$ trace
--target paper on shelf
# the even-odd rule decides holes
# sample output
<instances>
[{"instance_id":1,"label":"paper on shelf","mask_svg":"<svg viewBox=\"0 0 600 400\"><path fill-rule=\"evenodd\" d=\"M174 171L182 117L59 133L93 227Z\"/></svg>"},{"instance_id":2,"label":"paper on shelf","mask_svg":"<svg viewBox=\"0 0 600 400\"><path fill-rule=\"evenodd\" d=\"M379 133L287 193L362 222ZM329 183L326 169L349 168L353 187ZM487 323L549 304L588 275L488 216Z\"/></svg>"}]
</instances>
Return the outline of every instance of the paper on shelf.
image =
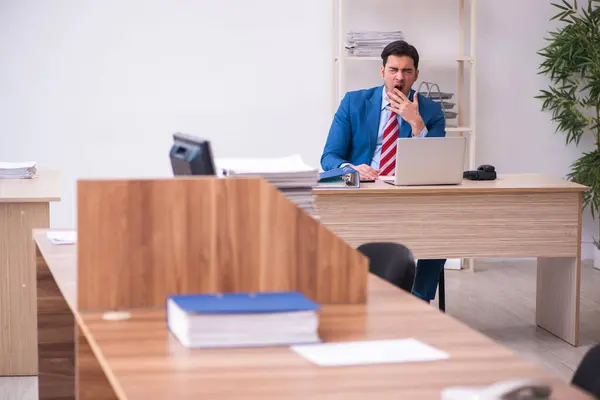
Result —
<instances>
[{"instance_id":1,"label":"paper on shelf","mask_svg":"<svg viewBox=\"0 0 600 400\"><path fill-rule=\"evenodd\" d=\"M291 349L304 358L320 366L342 366L368 364L397 363L431 361L448 359L450 355L413 338L406 339L382 340L328 343L320 344L291 346Z\"/></svg>"},{"instance_id":2,"label":"paper on shelf","mask_svg":"<svg viewBox=\"0 0 600 400\"><path fill-rule=\"evenodd\" d=\"M21 169L32 168L36 166L36 162L32 161L30 162L0 162L0 170L4 170L5 169L9 170L16 169Z\"/></svg>"},{"instance_id":3,"label":"paper on shelf","mask_svg":"<svg viewBox=\"0 0 600 400\"><path fill-rule=\"evenodd\" d=\"M75 244L77 241L77 231L51 231L47 233L47 237L49 241L53 244L57 245L66 244Z\"/></svg>"},{"instance_id":4,"label":"paper on shelf","mask_svg":"<svg viewBox=\"0 0 600 400\"><path fill-rule=\"evenodd\" d=\"M0 162L0 178L31 178L35 177L37 172L36 167L36 162Z\"/></svg>"},{"instance_id":5,"label":"paper on shelf","mask_svg":"<svg viewBox=\"0 0 600 400\"><path fill-rule=\"evenodd\" d=\"M361 56L380 56L382 50L390 43L399 40L404 40L404 33L401 31L392 31L388 32L384 31L351 31L346 33L346 48L349 55L360 57Z\"/></svg>"}]
</instances>

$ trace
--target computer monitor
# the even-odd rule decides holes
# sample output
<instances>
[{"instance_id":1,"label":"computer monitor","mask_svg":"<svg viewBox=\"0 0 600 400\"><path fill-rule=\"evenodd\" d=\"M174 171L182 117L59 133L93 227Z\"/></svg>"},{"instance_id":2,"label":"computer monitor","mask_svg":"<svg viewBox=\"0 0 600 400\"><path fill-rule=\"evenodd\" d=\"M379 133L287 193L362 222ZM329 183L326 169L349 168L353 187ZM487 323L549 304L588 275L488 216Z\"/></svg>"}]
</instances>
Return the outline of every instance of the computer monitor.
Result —
<instances>
[{"instance_id":1,"label":"computer monitor","mask_svg":"<svg viewBox=\"0 0 600 400\"><path fill-rule=\"evenodd\" d=\"M189 175L216 175L216 171L209 141L188 134L180 133L174 133L173 138L174 142L170 151L170 158L174 176Z\"/></svg>"}]
</instances>

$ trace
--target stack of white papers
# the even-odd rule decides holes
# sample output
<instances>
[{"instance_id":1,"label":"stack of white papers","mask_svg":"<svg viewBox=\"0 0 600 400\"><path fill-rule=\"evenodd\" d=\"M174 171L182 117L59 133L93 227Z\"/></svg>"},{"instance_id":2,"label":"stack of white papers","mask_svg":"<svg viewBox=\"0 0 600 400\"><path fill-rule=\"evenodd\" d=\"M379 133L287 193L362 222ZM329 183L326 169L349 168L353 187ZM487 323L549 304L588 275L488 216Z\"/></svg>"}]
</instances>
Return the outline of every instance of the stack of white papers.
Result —
<instances>
[{"instance_id":1,"label":"stack of white papers","mask_svg":"<svg viewBox=\"0 0 600 400\"><path fill-rule=\"evenodd\" d=\"M55 245L74 244L77 242L77 236L76 231L51 231L47 233L47 237L50 242Z\"/></svg>"},{"instance_id":2,"label":"stack of white papers","mask_svg":"<svg viewBox=\"0 0 600 400\"><path fill-rule=\"evenodd\" d=\"M37 172L36 169L36 162L0 162L0 179L27 179L35 177Z\"/></svg>"},{"instance_id":3,"label":"stack of white papers","mask_svg":"<svg viewBox=\"0 0 600 400\"><path fill-rule=\"evenodd\" d=\"M293 155L288 157L274 158L246 158L224 159L216 160L215 163L217 167L218 174L222 176L260 176L277 188L293 202L310 214L313 209L313 201L312 188L317 185L319 178L319 174L317 170L305 164L300 155Z\"/></svg>"},{"instance_id":4,"label":"stack of white papers","mask_svg":"<svg viewBox=\"0 0 600 400\"><path fill-rule=\"evenodd\" d=\"M392 31L388 32L382 31L351 31L346 34L346 48L349 55L361 57L362 56L380 56L385 46L392 42L399 40L404 40L404 35L402 31Z\"/></svg>"},{"instance_id":5,"label":"stack of white papers","mask_svg":"<svg viewBox=\"0 0 600 400\"><path fill-rule=\"evenodd\" d=\"M342 366L372 364L391 363L422 362L449 359L449 354L415 339L403 339L379 340L315 344L291 346L291 349L304 358L320 366Z\"/></svg>"}]
</instances>

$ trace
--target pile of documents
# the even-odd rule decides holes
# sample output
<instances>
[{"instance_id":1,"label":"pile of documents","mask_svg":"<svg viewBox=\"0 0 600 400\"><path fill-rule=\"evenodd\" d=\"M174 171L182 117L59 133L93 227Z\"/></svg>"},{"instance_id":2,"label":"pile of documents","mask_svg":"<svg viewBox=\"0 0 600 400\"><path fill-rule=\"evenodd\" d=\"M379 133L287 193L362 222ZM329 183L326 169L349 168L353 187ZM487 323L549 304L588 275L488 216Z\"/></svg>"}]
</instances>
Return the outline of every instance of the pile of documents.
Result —
<instances>
[{"instance_id":1,"label":"pile of documents","mask_svg":"<svg viewBox=\"0 0 600 400\"><path fill-rule=\"evenodd\" d=\"M261 293L188 294L167 296L167 325L171 333L187 348L236 347L245 346L273 346L320 342L318 331L319 324L318 313L320 306L298 292L265 292Z\"/></svg>"},{"instance_id":2,"label":"pile of documents","mask_svg":"<svg viewBox=\"0 0 600 400\"><path fill-rule=\"evenodd\" d=\"M35 177L37 172L35 162L0 162L0 179L8 179L12 178L17 179L27 179Z\"/></svg>"},{"instance_id":3,"label":"pile of documents","mask_svg":"<svg viewBox=\"0 0 600 400\"><path fill-rule=\"evenodd\" d=\"M349 56L366 57L380 56L385 46L392 42L399 40L405 40L404 35L402 31L391 31L387 32L383 31L351 31L346 34L346 48Z\"/></svg>"},{"instance_id":4,"label":"pile of documents","mask_svg":"<svg viewBox=\"0 0 600 400\"><path fill-rule=\"evenodd\" d=\"M248 158L222 159L214 161L217 167L218 176L260 176L281 191L284 195L298 206L310 214L312 213L314 204L312 192L312 188L317 185L319 178L319 174L317 170L305 164L299 155L279 158Z\"/></svg>"}]
</instances>

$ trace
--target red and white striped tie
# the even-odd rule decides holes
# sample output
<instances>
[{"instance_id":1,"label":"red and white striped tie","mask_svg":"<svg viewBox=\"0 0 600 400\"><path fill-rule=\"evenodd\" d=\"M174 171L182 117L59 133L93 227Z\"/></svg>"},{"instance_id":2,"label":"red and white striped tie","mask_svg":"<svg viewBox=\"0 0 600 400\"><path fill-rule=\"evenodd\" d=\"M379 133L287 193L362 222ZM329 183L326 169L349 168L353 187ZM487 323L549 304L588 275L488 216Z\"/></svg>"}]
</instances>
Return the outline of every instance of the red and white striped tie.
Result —
<instances>
[{"instance_id":1,"label":"red and white striped tie","mask_svg":"<svg viewBox=\"0 0 600 400\"><path fill-rule=\"evenodd\" d=\"M384 129L380 162L379 175L385 176L395 175L396 155L396 147L398 135L398 122L397 115L392 111L390 117L388 120Z\"/></svg>"}]
</instances>

